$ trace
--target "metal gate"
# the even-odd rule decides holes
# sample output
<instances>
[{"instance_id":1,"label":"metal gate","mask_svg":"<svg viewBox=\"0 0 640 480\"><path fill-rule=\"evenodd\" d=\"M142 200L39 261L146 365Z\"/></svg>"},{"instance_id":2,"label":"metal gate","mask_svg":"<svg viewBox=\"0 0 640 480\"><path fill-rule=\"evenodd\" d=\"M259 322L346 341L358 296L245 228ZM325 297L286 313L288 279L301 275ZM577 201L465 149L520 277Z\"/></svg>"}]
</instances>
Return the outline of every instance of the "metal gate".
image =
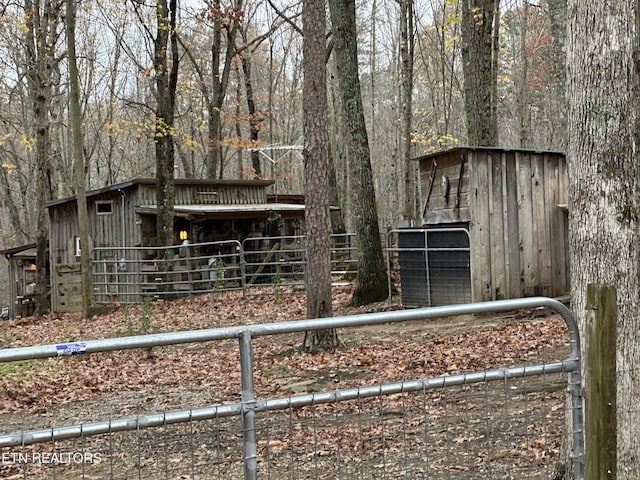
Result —
<instances>
[{"instance_id":1,"label":"metal gate","mask_svg":"<svg viewBox=\"0 0 640 480\"><path fill-rule=\"evenodd\" d=\"M0 438L1 469L10 478L210 479L377 478L550 478L550 462L557 461L559 444L566 440L572 447L571 457L576 480L583 480L582 404L580 370L580 342L577 326L571 312L561 303L544 297L278 323L159 334L0 350L0 363L57 357L66 367L77 355L208 342L237 341L240 367L236 388L237 397L212 406L177 410L3 434ZM560 314L568 328L570 356L518 367L498 367L488 370L379 384L373 379L362 386L261 398L254 386L255 354L259 337L297 333L317 329L357 327L433 319L448 316L483 314L544 307ZM570 417L571 431L564 431L565 414Z\"/></svg>"},{"instance_id":2,"label":"metal gate","mask_svg":"<svg viewBox=\"0 0 640 480\"><path fill-rule=\"evenodd\" d=\"M200 243L188 243L167 247L97 247L92 250L93 300L98 304L128 304L214 292L231 291L242 291L243 295L273 292L283 288L300 289L304 287L306 263L304 236L248 237L241 242L236 240ZM350 282L357 272L356 248L353 234L333 234L331 238L331 264L333 285ZM74 272L76 280L80 278L79 270ZM75 301L80 301L76 294Z\"/></svg>"},{"instance_id":3,"label":"metal gate","mask_svg":"<svg viewBox=\"0 0 640 480\"><path fill-rule=\"evenodd\" d=\"M398 262L402 304L407 307L438 306L468 303L472 302L470 252L470 240L468 228L423 228L419 229L398 229L389 232L387 241L389 262ZM390 264L389 271L393 271Z\"/></svg>"}]
</instances>

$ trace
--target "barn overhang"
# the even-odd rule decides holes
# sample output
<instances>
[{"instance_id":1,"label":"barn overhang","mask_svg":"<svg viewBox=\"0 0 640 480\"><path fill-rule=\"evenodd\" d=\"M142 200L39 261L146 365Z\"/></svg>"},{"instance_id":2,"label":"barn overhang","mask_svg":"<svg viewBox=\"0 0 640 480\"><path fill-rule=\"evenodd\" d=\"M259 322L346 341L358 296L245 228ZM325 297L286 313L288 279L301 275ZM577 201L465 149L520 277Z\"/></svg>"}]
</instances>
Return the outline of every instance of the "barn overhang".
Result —
<instances>
[{"instance_id":1,"label":"barn overhang","mask_svg":"<svg viewBox=\"0 0 640 480\"><path fill-rule=\"evenodd\" d=\"M185 217L189 219L218 218L222 219L235 218L252 218L265 216L272 212L278 213L283 216L300 217L304 215L305 205L282 203L265 203L261 204L227 204L223 205L219 204L215 205L209 204L174 205L174 215ZM141 214L156 215L158 206L154 205L145 205L136 207L136 213Z\"/></svg>"},{"instance_id":2,"label":"barn overhang","mask_svg":"<svg viewBox=\"0 0 640 480\"><path fill-rule=\"evenodd\" d=\"M36 244L32 243L30 244L24 245L16 247L3 250L0 250L0 255L4 255L8 259L13 256L31 256L35 257L35 250Z\"/></svg>"}]
</instances>

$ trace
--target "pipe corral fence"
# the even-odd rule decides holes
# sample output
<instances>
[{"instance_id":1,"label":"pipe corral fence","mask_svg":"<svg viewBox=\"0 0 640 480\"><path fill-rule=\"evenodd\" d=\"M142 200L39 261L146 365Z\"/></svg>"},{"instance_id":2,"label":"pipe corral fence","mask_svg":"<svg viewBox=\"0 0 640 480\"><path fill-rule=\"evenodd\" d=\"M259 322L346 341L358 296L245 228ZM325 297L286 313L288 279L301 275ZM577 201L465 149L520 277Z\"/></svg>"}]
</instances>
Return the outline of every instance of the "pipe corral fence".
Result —
<instances>
[{"instance_id":1,"label":"pipe corral fence","mask_svg":"<svg viewBox=\"0 0 640 480\"><path fill-rule=\"evenodd\" d=\"M0 363L59 357L60 367L71 368L75 357L123 350L158 348L187 348L188 344L203 345L202 354L232 340L237 346L238 374L228 380L235 385L236 395L210 406L191 408L187 398L185 408L84 423L17 431L0 435L0 451L5 477L29 479L95 479L295 479L302 478L363 479L402 478L419 479L552 478L554 464L569 463L577 480L583 480L583 423L580 369L580 340L574 317L565 305L549 298L534 298L384 312L359 315L114 338L0 350ZM263 398L254 386L255 356L263 337L293 334L319 329L362 327L425 321L449 316L490 314L537 307L557 312L568 326L568 357L523 366L497 367L487 370L379 384L372 382L353 388L331 389Z\"/></svg>"},{"instance_id":2,"label":"pipe corral fence","mask_svg":"<svg viewBox=\"0 0 640 480\"><path fill-rule=\"evenodd\" d=\"M281 237L251 237L239 242L235 240L203 243L189 243L168 247L97 247L92 250L92 258L94 297L95 303L141 303L148 299L157 300L214 292L231 291L241 291L244 296L271 292L275 289L303 289L305 280L306 256L303 236L285 236ZM331 267L335 284L347 282L354 278L357 264L354 235L350 234L332 235L332 250Z\"/></svg>"},{"instance_id":3,"label":"pipe corral fence","mask_svg":"<svg viewBox=\"0 0 640 480\"><path fill-rule=\"evenodd\" d=\"M176 245L171 247L99 247L92 250L94 302L106 304L126 304L222 291L241 291L244 296L269 293L286 289L305 289L306 255L304 236L285 236L281 237L254 237L241 240ZM471 302L470 238L466 228L421 228L391 230L381 237L381 243L388 272L390 299L400 298L401 303L407 307L438 306ZM353 234L336 234L331 236L331 269L334 286L353 282L357 274L357 237Z\"/></svg>"}]
</instances>

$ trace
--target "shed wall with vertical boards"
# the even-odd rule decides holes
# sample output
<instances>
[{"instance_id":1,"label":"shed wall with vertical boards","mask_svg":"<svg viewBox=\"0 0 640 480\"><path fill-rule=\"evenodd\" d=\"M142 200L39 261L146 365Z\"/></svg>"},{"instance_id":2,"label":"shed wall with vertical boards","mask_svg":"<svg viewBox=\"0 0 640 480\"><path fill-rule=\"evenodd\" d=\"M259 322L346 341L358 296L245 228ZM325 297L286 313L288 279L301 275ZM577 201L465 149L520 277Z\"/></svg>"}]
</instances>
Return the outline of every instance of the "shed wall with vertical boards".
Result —
<instances>
[{"instance_id":1,"label":"shed wall with vertical boards","mask_svg":"<svg viewBox=\"0 0 640 480\"><path fill-rule=\"evenodd\" d=\"M10 302L8 306L8 314L9 318L20 318L31 315L35 307L35 302L36 258L36 244L33 243L0 251L0 255L4 255L9 263L8 274L8 285Z\"/></svg>"},{"instance_id":2,"label":"shed wall with vertical boards","mask_svg":"<svg viewBox=\"0 0 640 480\"><path fill-rule=\"evenodd\" d=\"M559 298L569 292L567 189L568 181L565 155L560 152L504 149L483 147L457 147L448 150L418 157L423 195L422 222L425 227L467 224L470 237L470 271L473 302L540 295Z\"/></svg>"}]
</instances>

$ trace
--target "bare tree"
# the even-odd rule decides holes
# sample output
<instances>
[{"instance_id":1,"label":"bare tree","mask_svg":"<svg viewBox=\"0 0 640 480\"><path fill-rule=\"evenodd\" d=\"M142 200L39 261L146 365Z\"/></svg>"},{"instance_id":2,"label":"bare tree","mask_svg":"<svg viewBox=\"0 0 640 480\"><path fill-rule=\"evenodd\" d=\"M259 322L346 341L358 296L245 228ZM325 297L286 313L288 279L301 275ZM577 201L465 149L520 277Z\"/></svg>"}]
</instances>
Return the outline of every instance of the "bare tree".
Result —
<instances>
[{"instance_id":1,"label":"bare tree","mask_svg":"<svg viewBox=\"0 0 640 480\"><path fill-rule=\"evenodd\" d=\"M67 52L70 88L69 96L70 112L70 125L73 147L75 187L78 215L78 223L81 243L82 313L85 318L88 316L92 298L92 274L91 267L88 212L87 211L85 167L84 156L84 146L82 128L78 74L75 39L76 19L76 12L74 0L66 0L66 20Z\"/></svg>"},{"instance_id":2,"label":"bare tree","mask_svg":"<svg viewBox=\"0 0 640 480\"><path fill-rule=\"evenodd\" d=\"M25 0L26 26L24 39L26 52L28 85L32 111L36 158L36 236L36 313L42 313L49 310L47 275L48 247L48 222L45 204L51 197L52 190L50 160L53 155L51 139L51 120L50 115L54 92L56 74L59 67L59 60L56 56L55 49L58 42L62 20L61 14L62 0Z\"/></svg>"},{"instance_id":3,"label":"bare tree","mask_svg":"<svg viewBox=\"0 0 640 480\"><path fill-rule=\"evenodd\" d=\"M305 0L303 10L303 51L304 81L303 93L305 148L303 153L305 169L305 236L307 256L306 290L307 294L307 318L332 317L331 282L331 256L330 245L331 225L329 211L329 170L327 98L325 52L326 13L324 0ZM303 344L303 348L309 351L336 347L338 342L337 332L333 329L306 332Z\"/></svg>"},{"instance_id":4,"label":"bare tree","mask_svg":"<svg viewBox=\"0 0 640 480\"><path fill-rule=\"evenodd\" d=\"M405 187L404 192L404 218L411 221L419 219L418 204L419 197L418 184L418 164L412 160L413 103L414 57L415 46L414 25L414 10L413 0L398 0L400 15L400 40L401 84L402 138L400 150L404 174Z\"/></svg>"},{"instance_id":5,"label":"bare tree","mask_svg":"<svg viewBox=\"0 0 640 480\"><path fill-rule=\"evenodd\" d=\"M279 17L268 26L267 30L253 38L249 38L249 31L255 28L255 23L251 21L255 15L255 9L252 16L245 15L240 30L242 45L238 47L238 52L242 69L243 75L246 99L249 128L249 145L253 147L259 145L259 138L266 115L270 115L270 112L265 113L258 108L258 96L255 92L256 90L253 75L253 58L258 48L278 30L284 21ZM258 150L252 148L251 153L251 161L254 177L260 177L263 175L260 162L260 154Z\"/></svg>"},{"instance_id":6,"label":"bare tree","mask_svg":"<svg viewBox=\"0 0 640 480\"><path fill-rule=\"evenodd\" d=\"M242 71L244 76L244 81L249 123L250 138L250 144L253 146L258 144L259 139L259 135L264 118L262 114L257 111L252 74L252 58L250 52L246 51L241 56ZM254 175L256 178L261 177L262 173L259 156L259 150L251 149L251 161ZM246 40L245 36L242 40Z\"/></svg>"},{"instance_id":7,"label":"bare tree","mask_svg":"<svg viewBox=\"0 0 640 480\"><path fill-rule=\"evenodd\" d=\"M551 23L550 27L552 36L553 47L550 61L552 66L552 71L551 98L556 99L552 104L552 108L555 113L553 126L550 130L557 140L553 143L557 144L559 149L565 150L567 143L567 100L565 92L566 86L566 60L565 47L567 7L567 0L547 0L549 11L549 16Z\"/></svg>"},{"instance_id":8,"label":"bare tree","mask_svg":"<svg viewBox=\"0 0 640 480\"><path fill-rule=\"evenodd\" d=\"M211 75L210 92L207 96L207 100L209 118L207 176L211 178L221 178L223 170L223 160L220 145L222 138L222 109L229 82L229 77L232 67L232 61L236 54L236 38L240 22L243 15L243 0L235 0L233 4L225 10L222 5L220 0L213 0L208 7L207 17L212 23L212 41L210 49L211 55L211 67L214 75Z\"/></svg>"},{"instance_id":9,"label":"bare tree","mask_svg":"<svg viewBox=\"0 0 640 480\"><path fill-rule=\"evenodd\" d=\"M358 239L358 264L357 285L354 291L352 301L356 306L386 299L388 295L388 279L383 259L368 139L361 94L358 67L355 0L330 0L329 4L332 26L335 59L338 67L336 72L347 131L346 132L351 153L351 172L353 199L353 221Z\"/></svg>"},{"instance_id":10,"label":"bare tree","mask_svg":"<svg viewBox=\"0 0 640 480\"><path fill-rule=\"evenodd\" d=\"M154 65L156 92L155 139L156 157L156 173L157 221L156 225L157 245L162 246L172 245L173 241L174 178L174 126L175 102L179 63L177 20L177 0L158 0L156 8L156 35L154 43ZM167 58L170 52L171 59Z\"/></svg>"}]
</instances>

